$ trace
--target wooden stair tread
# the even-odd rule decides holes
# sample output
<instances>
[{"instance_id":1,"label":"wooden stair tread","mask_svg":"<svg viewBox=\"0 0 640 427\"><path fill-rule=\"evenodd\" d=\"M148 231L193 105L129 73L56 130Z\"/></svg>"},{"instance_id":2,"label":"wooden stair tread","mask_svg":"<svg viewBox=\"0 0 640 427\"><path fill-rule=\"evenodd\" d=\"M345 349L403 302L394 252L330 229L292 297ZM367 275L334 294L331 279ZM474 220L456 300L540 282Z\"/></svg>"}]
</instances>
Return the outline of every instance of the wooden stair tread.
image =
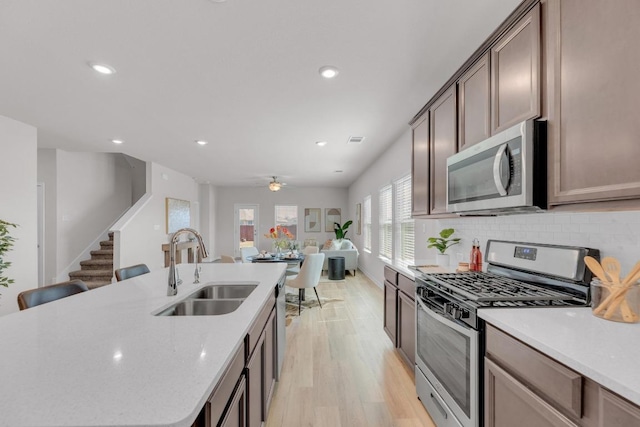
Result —
<instances>
[{"instance_id":1,"label":"wooden stair tread","mask_svg":"<svg viewBox=\"0 0 640 427\"><path fill-rule=\"evenodd\" d=\"M113 275L113 271L109 270L78 270L69 273L70 278L71 277L110 277Z\"/></svg>"},{"instance_id":2,"label":"wooden stair tread","mask_svg":"<svg viewBox=\"0 0 640 427\"><path fill-rule=\"evenodd\" d=\"M80 262L80 265L104 265L106 266L114 264L112 263L114 262L110 259L92 259L90 260L85 260Z\"/></svg>"},{"instance_id":3,"label":"wooden stair tread","mask_svg":"<svg viewBox=\"0 0 640 427\"><path fill-rule=\"evenodd\" d=\"M113 255L113 249L101 249L99 250L94 250L90 251L90 254L93 255Z\"/></svg>"},{"instance_id":4,"label":"wooden stair tread","mask_svg":"<svg viewBox=\"0 0 640 427\"><path fill-rule=\"evenodd\" d=\"M100 249L90 251L91 259L80 261L80 270L74 271L69 273L70 279L79 279L86 283L89 289L94 289L111 283L113 275L113 259L114 251L113 232L108 232L109 240L100 241Z\"/></svg>"}]
</instances>

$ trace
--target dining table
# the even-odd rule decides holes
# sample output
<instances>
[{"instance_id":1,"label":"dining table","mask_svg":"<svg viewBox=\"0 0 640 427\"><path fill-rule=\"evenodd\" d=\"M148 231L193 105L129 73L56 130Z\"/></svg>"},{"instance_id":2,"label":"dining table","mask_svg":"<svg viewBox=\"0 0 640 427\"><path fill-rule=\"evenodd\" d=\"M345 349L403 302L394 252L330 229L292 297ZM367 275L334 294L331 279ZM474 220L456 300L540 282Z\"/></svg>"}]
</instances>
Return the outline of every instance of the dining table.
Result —
<instances>
[{"instance_id":1,"label":"dining table","mask_svg":"<svg viewBox=\"0 0 640 427\"><path fill-rule=\"evenodd\" d=\"M253 263L266 263L281 262L285 262L289 265L298 265L304 261L304 255L299 253L294 257L288 256L286 255L270 254L266 257L262 255L256 255L247 257L247 259Z\"/></svg>"}]
</instances>

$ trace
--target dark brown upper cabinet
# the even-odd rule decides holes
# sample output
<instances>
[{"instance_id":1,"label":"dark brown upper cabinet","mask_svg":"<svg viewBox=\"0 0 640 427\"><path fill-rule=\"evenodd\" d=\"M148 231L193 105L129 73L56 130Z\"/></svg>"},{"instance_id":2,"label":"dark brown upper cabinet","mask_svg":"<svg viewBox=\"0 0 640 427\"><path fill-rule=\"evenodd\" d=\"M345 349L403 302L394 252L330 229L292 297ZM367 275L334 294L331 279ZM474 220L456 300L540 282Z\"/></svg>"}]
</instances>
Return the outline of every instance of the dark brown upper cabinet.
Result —
<instances>
[{"instance_id":1,"label":"dark brown upper cabinet","mask_svg":"<svg viewBox=\"0 0 640 427\"><path fill-rule=\"evenodd\" d=\"M491 135L490 131L491 127L490 118L490 70L489 55L488 53L483 56L466 72L462 76L458 81L458 141L459 151L464 149L487 138Z\"/></svg>"},{"instance_id":2,"label":"dark brown upper cabinet","mask_svg":"<svg viewBox=\"0 0 640 427\"><path fill-rule=\"evenodd\" d=\"M429 211L430 215L446 214L446 196L447 192L446 183L447 172L446 163L447 158L457 152L457 108L456 85L454 84L436 100L429 109L430 132L429 136L430 162L429 189L430 196Z\"/></svg>"},{"instance_id":3,"label":"dark brown upper cabinet","mask_svg":"<svg viewBox=\"0 0 640 427\"><path fill-rule=\"evenodd\" d=\"M424 216L429 214L429 117L426 112L420 119L414 123L412 130L412 213L412 217Z\"/></svg>"},{"instance_id":4,"label":"dark brown upper cabinet","mask_svg":"<svg viewBox=\"0 0 640 427\"><path fill-rule=\"evenodd\" d=\"M507 32L503 35L491 49L491 106L492 134L508 128L522 121L540 116L541 112L540 58L541 43L540 6L538 3Z\"/></svg>"},{"instance_id":5,"label":"dark brown upper cabinet","mask_svg":"<svg viewBox=\"0 0 640 427\"><path fill-rule=\"evenodd\" d=\"M631 199L640 198L640 144L638 140L640 133L640 123L635 112L640 94L637 71L640 67L640 50L637 45L640 38L640 3L636 0L617 0L613 3L594 0L548 0L544 9L547 88L548 97L545 104L549 119L548 137L550 181L549 186L549 201L551 205Z\"/></svg>"}]
</instances>

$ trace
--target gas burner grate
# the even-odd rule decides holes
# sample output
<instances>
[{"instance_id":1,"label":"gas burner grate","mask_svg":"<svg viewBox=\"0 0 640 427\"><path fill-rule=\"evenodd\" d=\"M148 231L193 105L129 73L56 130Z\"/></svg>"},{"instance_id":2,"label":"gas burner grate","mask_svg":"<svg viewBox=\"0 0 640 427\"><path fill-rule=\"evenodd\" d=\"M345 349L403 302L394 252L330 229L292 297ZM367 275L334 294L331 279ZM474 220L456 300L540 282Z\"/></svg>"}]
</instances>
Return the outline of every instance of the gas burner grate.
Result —
<instances>
[{"instance_id":1,"label":"gas burner grate","mask_svg":"<svg viewBox=\"0 0 640 427\"><path fill-rule=\"evenodd\" d=\"M567 294L524 282L497 275L491 273L470 272L466 273L432 273L424 275L447 289L452 293L459 294L470 300L480 303L489 303L496 306L509 306L509 302L532 302L536 305L553 305L555 301L563 301L571 299ZM514 307L522 304L513 304Z\"/></svg>"}]
</instances>

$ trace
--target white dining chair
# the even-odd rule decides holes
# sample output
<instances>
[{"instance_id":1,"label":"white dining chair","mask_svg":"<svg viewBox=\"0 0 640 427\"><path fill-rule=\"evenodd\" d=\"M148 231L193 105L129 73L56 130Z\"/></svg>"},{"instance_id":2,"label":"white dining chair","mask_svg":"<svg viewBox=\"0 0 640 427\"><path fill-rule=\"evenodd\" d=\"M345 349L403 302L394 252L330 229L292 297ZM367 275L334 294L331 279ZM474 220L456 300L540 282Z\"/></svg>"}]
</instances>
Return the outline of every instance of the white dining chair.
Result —
<instances>
[{"instance_id":1,"label":"white dining chair","mask_svg":"<svg viewBox=\"0 0 640 427\"><path fill-rule=\"evenodd\" d=\"M307 288L313 288L321 308L322 307L316 288L319 282L324 261L325 254L321 253L307 255L300 269L299 274L286 280L285 285L299 290L298 307L299 305L299 316L301 311L302 291Z\"/></svg>"},{"instance_id":2,"label":"white dining chair","mask_svg":"<svg viewBox=\"0 0 640 427\"><path fill-rule=\"evenodd\" d=\"M227 255L221 255L220 260L221 263L235 263L235 259L231 256Z\"/></svg>"},{"instance_id":3,"label":"white dining chair","mask_svg":"<svg viewBox=\"0 0 640 427\"><path fill-rule=\"evenodd\" d=\"M300 264L297 264L287 268L286 273L287 276L294 276L300 273ZM302 253L306 256L312 254L318 253L318 247L316 246L308 246L303 249Z\"/></svg>"},{"instance_id":4,"label":"white dining chair","mask_svg":"<svg viewBox=\"0 0 640 427\"><path fill-rule=\"evenodd\" d=\"M242 262L245 263L250 263L251 261L247 259L248 257L258 255L259 253L258 249L255 247L246 247L240 249Z\"/></svg>"}]
</instances>

